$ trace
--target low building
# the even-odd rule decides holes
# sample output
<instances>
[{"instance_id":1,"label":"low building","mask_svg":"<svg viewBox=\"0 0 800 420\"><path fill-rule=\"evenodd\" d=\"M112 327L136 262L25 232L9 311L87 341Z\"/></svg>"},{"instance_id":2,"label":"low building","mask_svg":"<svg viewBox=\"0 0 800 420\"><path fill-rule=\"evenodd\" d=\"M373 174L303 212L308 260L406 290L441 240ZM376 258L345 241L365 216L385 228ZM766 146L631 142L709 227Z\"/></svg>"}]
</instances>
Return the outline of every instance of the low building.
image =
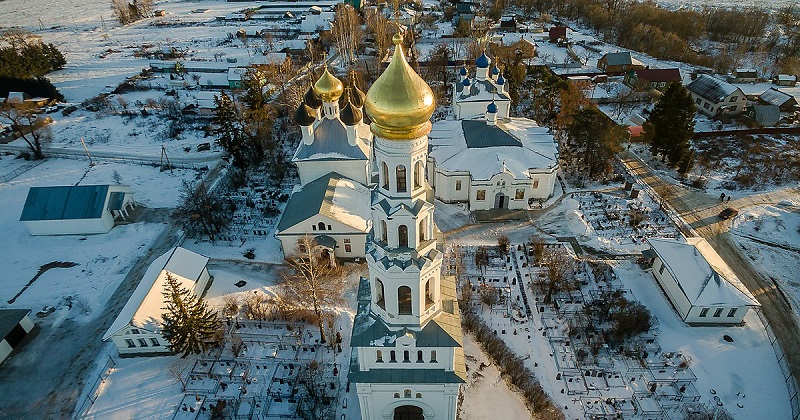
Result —
<instances>
[{"instance_id":1,"label":"low building","mask_svg":"<svg viewBox=\"0 0 800 420\"><path fill-rule=\"evenodd\" d=\"M555 43L561 41L567 41L568 39L569 28L565 26L551 26L548 33L550 42Z\"/></svg>"},{"instance_id":2,"label":"low building","mask_svg":"<svg viewBox=\"0 0 800 420\"><path fill-rule=\"evenodd\" d=\"M31 311L27 309L0 309L0 364L17 348L19 347L25 337L34 327L34 323L30 320L29 315Z\"/></svg>"},{"instance_id":3,"label":"low building","mask_svg":"<svg viewBox=\"0 0 800 420\"><path fill-rule=\"evenodd\" d=\"M535 202L543 201L553 195L558 168L557 145L547 128L540 127L531 120L523 118L509 118L495 121L483 120L441 121L435 123L429 137L428 173L427 177L436 197L445 202L468 202L470 210L507 209L526 209Z\"/></svg>"},{"instance_id":4,"label":"low building","mask_svg":"<svg viewBox=\"0 0 800 420\"><path fill-rule=\"evenodd\" d=\"M292 255L300 239L309 236L332 257L346 259L363 258L366 253L367 236L371 229L370 190L361 184L337 173L332 172L302 186L292 194L276 228L275 237L280 240L284 255Z\"/></svg>"},{"instance_id":5,"label":"low building","mask_svg":"<svg viewBox=\"0 0 800 420\"><path fill-rule=\"evenodd\" d=\"M109 232L118 221L126 220L135 204L129 185L86 185L77 186L30 187L20 219L27 227L31 235L101 234Z\"/></svg>"},{"instance_id":6,"label":"low building","mask_svg":"<svg viewBox=\"0 0 800 420\"><path fill-rule=\"evenodd\" d=\"M756 104L748 107L746 114L746 116L754 120L762 127L771 127L777 125L781 118L780 110L778 106L769 104L771 105Z\"/></svg>"},{"instance_id":7,"label":"low building","mask_svg":"<svg viewBox=\"0 0 800 420\"><path fill-rule=\"evenodd\" d=\"M712 117L741 115L745 110L747 99L743 91L738 87L709 75L701 74L686 87L692 95L698 112Z\"/></svg>"},{"instance_id":8,"label":"low building","mask_svg":"<svg viewBox=\"0 0 800 420\"><path fill-rule=\"evenodd\" d=\"M762 103L777 106L781 112L795 112L798 108L798 102L794 96L773 87L763 92L759 97L759 99Z\"/></svg>"},{"instance_id":9,"label":"low building","mask_svg":"<svg viewBox=\"0 0 800 420\"><path fill-rule=\"evenodd\" d=\"M654 260L652 268L653 275L684 322L691 326L714 325L736 325L742 323L747 311L761 307L754 297L740 281L729 267L704 238L694 237L683 241L671 239L653 238L648 239Z\"/></svg>"},{"instance_id":10,"label":"low building","mask_svg":"<svg viewBox=\"0 0 800 420\"><path fill-rule=\"evenodd\" d=\"M637 88L640 87L645 87L662 91L672 82L681 82L682 79L679 68L659 69L653 69L647 68L643 69L634 70L626 74L624 81L626 85Z\"/></svg>"},{"instance_id":11,"label":"low building","mask_svg":"<svg viewBox=\"0 0 800 420\"><path fill-rule=\"evenodd\" d=\"M728 77L728 81L732 83L747 83L756 82L758 79L758 73L756 69L750 68L738 68L733 70L733 73Z\"/></svg>"},{"instance_id":12,"label":"low building","mask_svg":"<svg viewBox=\"0 0 800 420\"><path fill-rule=\"evenodd\" d=\"M773 83L779 86L783 86L792 87L796 86L798 79L799 78L795 75L783 74L779 74L773 78Z\"/></svg>"},{"instance_id":13,"label":"low building","mask_svg":"<svg viewBox=\"0 0 800 420\"><path fill-rule=\"evenodd\" d=\"M645 68L644 64L632 57L631 52L618 52L614 53L607 53L597 61L597 67L607 74L612 75L621 75L631 71L640 70Z\"/></svg>"},{"instance_id":14,"label":"low building","mask_svg":"<svg viewBox=\"0 0 800 420\"><path fill-rule=\"evenodd\" d=\"M128 301L103 337L103 341L111 340L117 348L121 357L172 354L169 344L161 333L162 327L164 300L163 294L168 274L177 279L180 286L202 297L212 280L207 268L209 258L180 247L176 247L154 260L149 267Z\"/></svg>"}]
</instances>

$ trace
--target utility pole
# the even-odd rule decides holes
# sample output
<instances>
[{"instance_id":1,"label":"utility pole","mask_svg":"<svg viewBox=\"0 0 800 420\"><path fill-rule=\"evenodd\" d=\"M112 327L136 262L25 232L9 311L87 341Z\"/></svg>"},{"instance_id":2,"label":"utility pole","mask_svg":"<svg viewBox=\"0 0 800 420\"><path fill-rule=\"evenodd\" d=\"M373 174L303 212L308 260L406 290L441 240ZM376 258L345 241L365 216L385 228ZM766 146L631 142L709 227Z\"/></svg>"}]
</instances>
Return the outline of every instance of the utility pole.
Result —
<instances>
[{"instance_id":1,"label":"utility pole","mask_svg":"<svg viewBox=\"0 0 800 420\"><path fill-rule=\"evenodd\" d=\"M165 166L165 160L166 162L166 166L170 171L170 173L174 175L174 172L172 168L171 164L169 160L165 146L162 143L161 154L161 163L160 161L161 169L163 170Z\"/></svg>"},{"instance_id":2,"label":"utility pole","mask_svg":"<svg viewBox=\"0 0 800 420\"><path fill-rule=\"evenodd\" d=\"M83 138L81 136L80 140L82 145L85 150L87 156L89 160L89 165L90 167L94 165L92 158L90 154L87 146Z\"/></svg>"}]
</instances>

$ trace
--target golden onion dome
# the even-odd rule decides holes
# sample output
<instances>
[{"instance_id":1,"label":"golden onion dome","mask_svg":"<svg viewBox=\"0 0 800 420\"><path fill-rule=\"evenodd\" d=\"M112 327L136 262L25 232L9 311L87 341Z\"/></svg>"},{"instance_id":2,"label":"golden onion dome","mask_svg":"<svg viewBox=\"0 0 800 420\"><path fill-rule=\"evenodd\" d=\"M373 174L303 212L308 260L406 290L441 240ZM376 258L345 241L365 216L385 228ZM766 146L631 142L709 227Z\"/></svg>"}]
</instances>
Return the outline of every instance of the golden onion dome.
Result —
<instances>
[{"instance_id":1,"label":"golden onion dome","mask_svg":"<svg viewBox=\"0 0 800 420\"><path fill-rule=\"evenodd\" d=\"M327 64L325 64L323 74L316 82L313 87L315 94L324 102L335 102L340 98L343 92L344 86L342 82L332 74L328 70Z\"/></svg>"},{"instance_id":2,"label":"golden onion dome","mask_svg":"<svg viewBox=\"0 0 800 420\"><path fill-rule=\"evenodd\" d=\"M395 48L393 56L387 68L368 90L365 103L365 110L372 120L371 129L374 135L385 139L398 140L409 140L425 135L430 132L431 126L430 118L435 108L435 102L433 92L426 82L410 67L405 58L401 44L403 39L401 34L396 34L393 38Z\"/></svg>"}]
</instances>

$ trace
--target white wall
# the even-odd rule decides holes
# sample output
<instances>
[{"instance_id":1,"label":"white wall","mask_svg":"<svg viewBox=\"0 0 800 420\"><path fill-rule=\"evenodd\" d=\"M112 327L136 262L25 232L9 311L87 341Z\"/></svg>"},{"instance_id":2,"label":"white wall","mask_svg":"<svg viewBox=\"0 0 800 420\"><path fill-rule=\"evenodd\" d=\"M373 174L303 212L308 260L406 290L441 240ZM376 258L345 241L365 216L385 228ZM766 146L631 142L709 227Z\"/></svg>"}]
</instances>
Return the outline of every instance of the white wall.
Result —
<instances>
[{"instance_id":1,"label":"white wall","mask_svg":"<svg viewBox=\"0 0 800 420\"><path fill-rule=\"evenodd\" d=\"M31 235L37 236L40 235L61 235L100 234L109 232L114 226L114 222L113 217L110 212L104 210L100 218L92 219L47 220L29 221L23 221Z\"/></svg>"},{"instance_id":2,"label":"white wall","mask_svg":"<svg viewBox=\"0 0 800 420\"><path fill-rule=\"evenodd\" d=\"M393 419L393 410L397 407L405 405L414 405L422 408L425 419L448 420L454 420L456 416L457 400L459 388L459 384L365 384L356 384L356 389L359 399L362 419L376 420ZM411 392L411 398L404 398L404 392L408 388ZM421 398L416 398L416 393L422 393ZM399 394L400 398L395 398L395 394Z\"/></svg>"},{"instance_id":3,"label":"white wall","mask_svg":"<svg viewBox=\"0 0 800 420\"><path fill-rule=\"evenodd\" d=\"M333 254L338 258L364 258L366 254L366 243L367 233L341 233L337 234L332 231L318 233L316 232L309 232L309 235L313 233L312 238L319 234L325 234L332 237L336 242L336 247ZM280 240L284 256L293 254L299 239L305 236L305 234L282 234L277 237ZM350 239L351 252L346 252L344 239Z\"/></svg>"},{"instance_id":4,"label":"white wall","mask_svg":"<svg viewBox=\"0 0 800 420\"><path fill-rule=\"evenodd\" d=\"M132 356L144 354L160 353L167 354L172 353L168 346L169 343L160 334L145 330L141 328L136 328L129 325L122 330L112 335L111 339L118 349L120 356ZM150 339L155 338L160 345L155 347ZM132 340L135 347L129 347L126 339ZM147 346L142 346L138 339L144 339ZM132 334L133 330L138 330L140 334Z\"/></svg>"},{"instance_id":5,"label":"white wall","mask_svg":"<svg viewBox=\"0 0 800 420\"><path fill-rule=\"evenodd\" d=\"M433 173L434 179L434 189L436 197L440 200L447 203L456 202L464 202L469 201L470 187L471 180L468 172L462 172L452 173L435 169ZM456 191L456 181L461 181L461 189ZM435 167L435 163L429 161L429 163Z\"/></svg>"},{"instance_id":6,"label":"white wall","mask_svg":"<svg viewBox=\"0 0 800 420\"><path fill-rule=\"evenodd\" d=\"M6 359L13 349L12 348L8 342L4 339L0 342L0 363L1 363Z\"/></svg>"},{"instance_id":7,"label":"white wall","mask_svg":"<svg viewBox=\"0 0 800 420\"><path fill-rule=\"evenodd\" d=\"M488 106L491 102L491 100L486 101L465 102L457 102L454 108L456 119L465 119L484 118ZM509 118L510 101L494 99L498 109L497 119Z\"/></svg>"}]
</instances>

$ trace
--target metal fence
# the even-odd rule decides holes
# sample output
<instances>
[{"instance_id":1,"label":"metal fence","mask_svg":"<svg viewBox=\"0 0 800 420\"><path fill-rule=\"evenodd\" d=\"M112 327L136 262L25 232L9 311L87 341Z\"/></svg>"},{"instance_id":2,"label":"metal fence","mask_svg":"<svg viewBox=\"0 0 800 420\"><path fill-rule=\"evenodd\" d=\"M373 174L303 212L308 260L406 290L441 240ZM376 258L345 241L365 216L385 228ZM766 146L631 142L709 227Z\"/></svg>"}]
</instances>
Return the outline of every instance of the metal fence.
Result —
<instances>
[{"instance_id":1,"label":"metal fence","mask_svg":"<svg viewBox=\"0 0 800 420\"><path fill-rule=\"evenodd\" d=\"M37 160L28 163L10 172L0 176L0 183L8 182L14 179L20 175L37 166L44 162L44 160Z\"/></svg>"},{"instance_id":2,"label":"metal fence","mask_svg":"<svg viewBox=\"0 0 800 420\"><path fill-rule=\"evenodd\" d=\"M100 383L105 381L105 379L111 374L111 368L115 366L115 361L110 355L97 376L88 380L93 381L93 382L85 398L78 406L73 416L73 419L82 419L86 416L96 400Z\"/></svg>"},{"instance_id":3,"label":"metal fence","mask_svg":"<svg viewBox=\"0 0 800 420\"><path fill-rule=\"evenodd\" d=\"M788 390L790 399L790 404L792 412L792 418L795 420L800 420L800 395L798 395L798 388L796 380L792 373L787 361L786 356L777 338L772 329L768 320L762 311L758 310L757 312L765 329L769 341L772 346L776 356Z\"/></svg>"}]
</instances>

